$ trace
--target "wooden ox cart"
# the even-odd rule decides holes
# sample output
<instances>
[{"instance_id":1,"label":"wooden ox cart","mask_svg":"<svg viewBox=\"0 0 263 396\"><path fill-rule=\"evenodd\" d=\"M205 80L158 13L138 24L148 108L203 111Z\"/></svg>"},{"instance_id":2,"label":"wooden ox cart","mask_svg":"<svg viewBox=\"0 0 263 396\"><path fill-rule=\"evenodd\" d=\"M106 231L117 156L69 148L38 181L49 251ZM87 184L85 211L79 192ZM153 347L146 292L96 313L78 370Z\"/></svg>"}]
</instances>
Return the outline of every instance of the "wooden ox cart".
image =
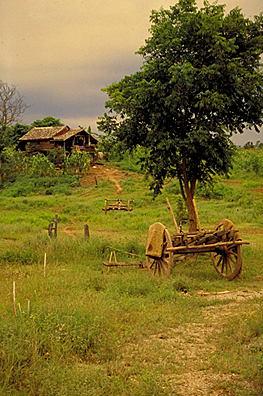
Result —
<instances>
[{"instance_id":1,"label":"wooden ox cart","mask_svg":"<svg viewBox=\"0 0 263 396\"><path fill-rule=\"evenodd\" d=\"M199 231L191 233L186 233L179 229L174 218L176 229L176 233L171 236L168 230L163 224L159 223L152 224L149 229L146 250L146 266L153 275L164 275L168 276L177 260L181 260L190 255L209 253L215 269L220 276L228 280L233 280L239 275L242 269L242 261L241 246L249 243L241 239L238 231L230 220L225 219L220 222L213 231Z\"/></svg>"}]
</instances>

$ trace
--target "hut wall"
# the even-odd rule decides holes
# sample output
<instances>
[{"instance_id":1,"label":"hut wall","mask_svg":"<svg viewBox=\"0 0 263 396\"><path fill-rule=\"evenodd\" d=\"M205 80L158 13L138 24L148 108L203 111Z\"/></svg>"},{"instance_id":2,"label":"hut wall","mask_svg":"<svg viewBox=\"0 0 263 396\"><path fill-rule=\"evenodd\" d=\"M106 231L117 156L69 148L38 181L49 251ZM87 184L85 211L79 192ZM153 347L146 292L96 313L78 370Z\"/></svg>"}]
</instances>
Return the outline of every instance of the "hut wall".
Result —
<instances>
[{"instance_id":1,"label":"hut wall","mask_svg":"<svg viewBox=\"0 0 263 396\"><path fill-rule=\"evenodd\" d=\"M26 144L26 151L29 152L46 152L54 148L54 142L51 142L47 140L42 140L44 141L28 141Z\"/></svg>"}]
</instances>

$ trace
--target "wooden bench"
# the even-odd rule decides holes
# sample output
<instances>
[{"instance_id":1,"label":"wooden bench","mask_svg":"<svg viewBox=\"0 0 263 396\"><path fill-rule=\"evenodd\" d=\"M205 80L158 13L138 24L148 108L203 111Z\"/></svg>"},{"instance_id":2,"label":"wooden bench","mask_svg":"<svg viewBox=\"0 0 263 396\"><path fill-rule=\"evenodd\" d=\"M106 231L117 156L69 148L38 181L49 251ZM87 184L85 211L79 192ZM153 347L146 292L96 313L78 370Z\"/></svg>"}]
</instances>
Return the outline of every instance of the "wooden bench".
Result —
<instances>
[{"instance_id":1,"label":"wooden bench","mask_svg":"<svg viewBox=\"0 0 263 396\"><path fill-rule=\"evenodd\" d=\"M104 210L106 214L107 212L108 211L113 210L132 211L133 209L132 205L133 201L134 200L121 200L123 199L111 200L105 199L105 205L103 209L101 210Z\"/></svg>"}]
</instances>

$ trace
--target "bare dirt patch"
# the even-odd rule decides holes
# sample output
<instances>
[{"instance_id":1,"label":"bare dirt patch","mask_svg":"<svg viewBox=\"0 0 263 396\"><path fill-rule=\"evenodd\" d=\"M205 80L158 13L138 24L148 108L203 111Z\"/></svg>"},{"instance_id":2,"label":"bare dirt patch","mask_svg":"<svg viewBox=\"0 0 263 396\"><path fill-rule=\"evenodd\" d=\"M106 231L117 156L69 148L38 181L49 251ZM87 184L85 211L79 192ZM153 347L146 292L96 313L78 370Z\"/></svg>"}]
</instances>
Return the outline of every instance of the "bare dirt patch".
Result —
<instances>
[{"instance_id":1,"label":"bare dirt patch","mask_svg":"<svg viewBox=\"0 0 263 396\"><path fill-rule=\"evenodd\" d=\"M66 226L62 229L62 233L63 232L67 235L71 237L73 237L77 236L78 232L74 226Z\"/></svg>"},{"instance_id":2,"label":"bare dirt patch","mask_svg":"<svg viewBox=\"0 0 263 396\"><path fill-rule=\"evenodd\" d=\"M233 395L226 390L225 384L233 382L240 385L243 390L249 393L253 385L246 381L237 374L232 372L219 374L212 369L210 361L211 357L217 350L217 337L233 318L237 317L244 308L242 304L250 299L255 299L263 296L263 290L257 291L228 291L221 293L206 293L201 291L197 294L207 299L214 299L218 300L227 299L224 304L207 306L202 309L202 322L182 324L176 328L169 328L163 333L155 334L145 339L142 339L140 343L135 345L128 345L123 352L123 358L126 360L128 356L136 356L143 366L153 364L158 367L160 372L162 371L163 382L172 390L171 395L181 396L185 395L194 396L220 396Z\"/></svg>"},{"instance_id":3,"label":"bare dirt patch","mask_svg":"<svg viewBox=\"0 0 263 396\"><path fill-rule=\"evenodd\" d=\"M81 181L81 185L84 186L91 186L89 185L99 186L100 181L103 180L107 180L113 183L115 191L117 194L121 194L123 191L121 184L121 179L122 181L125 177L130 176L130 173L114 168L99 164L95 164L97 165L92 166L89 171L88 174L83 177Z\"/></svg>"},{"instance_id":4,"label":"bare dirt patch","mask_svg":"<svg viewBox=\"0 0 263 396\"><path fill-rule=\"evenodd\" d=\"M238 291L231 291L213 292L215 293L199 291L197 295L205 298L211 300L226 300L231 299L236 301L240 301L250 299L258 298L263 297L263 290L257 291L245 290L242 290Z\"/></svg>"}]
</instances>

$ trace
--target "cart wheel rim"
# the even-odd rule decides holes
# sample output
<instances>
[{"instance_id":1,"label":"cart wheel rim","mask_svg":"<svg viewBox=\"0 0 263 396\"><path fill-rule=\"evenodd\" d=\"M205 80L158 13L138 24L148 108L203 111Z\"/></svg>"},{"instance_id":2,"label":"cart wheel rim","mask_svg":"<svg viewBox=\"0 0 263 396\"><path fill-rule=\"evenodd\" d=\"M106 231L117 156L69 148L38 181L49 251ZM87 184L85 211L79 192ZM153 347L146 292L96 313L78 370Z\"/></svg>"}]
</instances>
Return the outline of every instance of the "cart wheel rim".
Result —
<instances>
[{"instance_id":1,"label":"cart wheel rim","mask_svg":"<svg viewBox=\"0 0 263 396\"><path fill-rule=\"evenodd\" d=\"M218 274L222 277L228 280L232 280L236 278L240 274L242 267L242 263L241 246L234 244L230 246L226 246L218 251L211 254L214 267Z\"/></svg>"}]
</instances>

